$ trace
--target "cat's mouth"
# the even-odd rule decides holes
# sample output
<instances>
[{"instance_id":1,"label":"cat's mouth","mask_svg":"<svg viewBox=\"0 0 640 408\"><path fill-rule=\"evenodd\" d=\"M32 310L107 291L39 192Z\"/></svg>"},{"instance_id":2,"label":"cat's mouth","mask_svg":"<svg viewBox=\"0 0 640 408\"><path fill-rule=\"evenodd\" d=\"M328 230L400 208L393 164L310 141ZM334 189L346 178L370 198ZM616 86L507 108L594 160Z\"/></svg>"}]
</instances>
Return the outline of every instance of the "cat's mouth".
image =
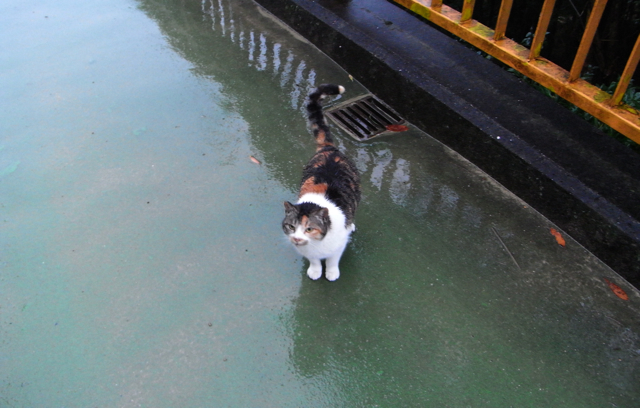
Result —
<instances>
[{"instance_id":1,"label":"cat's mouth","mask_svg":"<svg viewBox=\"0 0 640 408\"><path fill-rule=\"evenodd\" d=\"M298 247L304 246L308 244L310 242L307 240L291 239L292 244Z\"/></svg>"}]
</instances>

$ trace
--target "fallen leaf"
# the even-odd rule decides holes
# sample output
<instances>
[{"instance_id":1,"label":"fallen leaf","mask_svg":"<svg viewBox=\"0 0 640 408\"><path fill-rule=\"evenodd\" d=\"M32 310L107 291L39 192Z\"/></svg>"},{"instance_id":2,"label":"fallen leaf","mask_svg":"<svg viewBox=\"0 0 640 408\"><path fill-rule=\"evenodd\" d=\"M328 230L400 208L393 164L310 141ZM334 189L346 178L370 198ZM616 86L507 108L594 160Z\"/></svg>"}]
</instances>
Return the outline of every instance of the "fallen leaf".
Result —
<instances>
[{"instance_id":1,"label":"fallen leaf","mask_svg":"<svg viewBox=\"0 0 640 408\"><path fill-rule=\"evenodd\" d=\"M558 244L564 247L566 246L566 243L563 237L562 236L556 229L552 228L551 227L550 232L554 237L555 237Z\"/></svg>"},{"instance_id":2,"label":"fallen leaf","mask_svg":"<svg viewBox=\"0 0 640 408\"><path fill-rule=\"evenodd\" d=\"M388 125L387 124L386 129L390 131L397 132L407 131L409 128L406 126L402 125L392 124L393 125Z\"/></svg>"},{"instance_id":3,"label":"fallen leaf","mask_svg":"<svg viewBox=\"0 0 640 408\"><path fill-rule=\"evenodd\" d=\"M349 79L352 81L354 81L354 79L352 75L349 75Z\"/></svg>"},{"instance_id":4,"label":"fallen leaf","mask_svg":"<svg viewBox=\"0 0 640 408\"><path fill-rule=\"evenodd\" d=\"M260 161L253 156L250 156L250 160L256 164L260 165L261 163Z\"/></svg>"},{"instance_id":5,"label":"fallen leaf","mask_svg":"<svg viewBox=\"0 0 640 408\"><path fill-rule=\"evenodd\" d=\"M613 292L615 294L620 298L624 300L628 300L628 296L624 290L606 278L603 278L604 280L609 286Z\"/></svg>"}]
</instances>

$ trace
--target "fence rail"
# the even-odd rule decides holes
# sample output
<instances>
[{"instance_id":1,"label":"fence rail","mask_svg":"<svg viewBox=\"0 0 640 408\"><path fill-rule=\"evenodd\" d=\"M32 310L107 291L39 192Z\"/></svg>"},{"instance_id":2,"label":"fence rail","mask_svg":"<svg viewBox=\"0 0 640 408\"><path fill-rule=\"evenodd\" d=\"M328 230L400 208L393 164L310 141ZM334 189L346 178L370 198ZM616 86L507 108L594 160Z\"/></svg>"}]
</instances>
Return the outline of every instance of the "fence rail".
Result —
<instances>
[{"instance_id":1,"label":"fence rail","mask_svg":"<svg viewBox=\"0 0 640 408\"><path fill-rule=\"evenodd\" d=\"M502 0L496 25L494 30L473 19L474 0L464 0L462 10L458 11L446 5L440 0L392 0L494 57L562 97L637 143L640 143L640 112L621 102L640 59L640 35L637 40L613 95L608 93L580 78L588 54L607 2L607 0L595 0L581 41L570 71L564 69L539 55L545 38L556 0L545 0L540 15L530 50L505 36L513 0Z\"/></svg>"}]
</instances>

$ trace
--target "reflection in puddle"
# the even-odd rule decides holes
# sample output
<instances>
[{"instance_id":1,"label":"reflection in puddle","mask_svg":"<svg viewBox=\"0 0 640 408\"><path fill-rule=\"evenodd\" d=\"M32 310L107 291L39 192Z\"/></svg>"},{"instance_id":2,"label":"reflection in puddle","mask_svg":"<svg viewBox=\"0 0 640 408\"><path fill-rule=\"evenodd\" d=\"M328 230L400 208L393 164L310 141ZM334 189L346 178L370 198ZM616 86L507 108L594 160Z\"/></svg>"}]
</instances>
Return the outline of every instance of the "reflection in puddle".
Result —
<instances>
[{"instance_id":1,"label":"reflection in puddle","mask_svg":"<svg viewBox=\"0 0 640 408\"><path fill-rule=\"evenodd\" d=\"M411 186L410 179L409 162L404 159L398 159L396 163L396 170L393 174L393 177L390 188L390 194L394 203L398 205L404 205Z\"/></svg>"},{"instance_id":2,"label":"reflection in puddle","mask_svg":"<svg viewBox=\"0 0 640 408\"><path fill-rule=\"evenodd\" d=\"M283 67L281 57L282 45L278 42L269 38L269 33L255 31L250 21L242 21L248 19L242 14L237 15L237 21L233 18L235 5L232 1L218 0L201 0L201 10L204 16L211 18L211 27L213 31L222 33L222 37L228 38L242 50L247 52L246 58L250 67L254 67L258 71L268 71L271 65L274 77L280 76L280 86L286 91L290 98L291 108L296 109L301 108L308 91L316 86L316 72L305 60L296 56L292 50L287 50L287 56Z\"/></svg>"},{"instance_id":3,"label":"reflection in puddle","mask_svg":"<svg viewBox=\"0 0 640 408\"><path fill-rule=\"evenodd\" d=\"M294 81L294 89L291 93L291 104L292 108L297 109L297 103L300 97L301 93L300 89L303 79L303 73L306 66L305 62L301 61L296 70Z\"/></svg>"},{"instance_id":4,"label":"reflection in puddle","mask_svg":"<svg viewBox=\"0 0 640 408\"><path fill-rule=\"evenodd\" d=\"M459 198L458 194L447 185L442 185L440 188L440 201L437 208L438 212L445 214L450 214L456 209Z\"/></svg>"},{"instance_id":5,"label":"reflection in puddle","mask_svg":"<svg viewBox=\"0 0 640 408\"><path fill-rule=\"evenodd\" d=\"M249 52L248 59L250 62L254 60L253 54L254 56L255 48L254 33L252 30L249 34ZM248 65L251 66L251 64Z\"/></svg>"},{"instance_id":6,"label":"reflection in puddle","mask_svg":"<svg viewBox=\"0 0 640 408\"><path fill-rule=\"evenodd\" d=\"M294 58L294 57L293 53L289 50L288 49L288 54L285 65L282 72L281 77L280 85L283 89L287 83L292 69L292 65ZM277 76L277 71L276 74Z\"/></svg>"},{"instance_id":7,"label":"reflection in puddle","mask_svg":"<svg viewBox=\"0 0 640 408\"><path fill-rule=\"evenodd\" d=\"M386 168L391 162L393 156L390 150L386 149L381 151L376 152L377 157L374 157L374 167L371 173L371 182L379 191L382 186L382 182L384 174Z\"/></svg>"},{"instance_id":8,"label":"reflection in puddle","mask_svg":"<svg viewBox=\"0 0 640 408\"><path fill-rule=\"evenodd\" d=\"M267 61L267 55L266 57L267 51L266 39L264 35L265 34L260 34L260 55L258 59L259 64L258 69L258 70L262 71L266 69Z\"/></svg>"},{"instance_id":9,"label":"reflection in puddle","mask_svg":"<svg viewBox=\"0 0 640 408\"><path fill-rule=\"evenodd\" d=\"M362 174L366 172L368 164L370 160L370 156L367 148L359 147L356 151L354 157L358 171Z\"/></svg>"},{"instance_id":10,"label":"reflection in puddle","mask_svg":"<svg viewBox=\"0 0 640 408\"><path fill-rule=\"evenodd\" d=\"M275 43L273 49L273 60L274 64L273 67L274 67L273 72L274 76L277 75L278 71L279 71L281 62L280 59L280 54L281 44L277 43Z\"/></svg>"}]
</instances>

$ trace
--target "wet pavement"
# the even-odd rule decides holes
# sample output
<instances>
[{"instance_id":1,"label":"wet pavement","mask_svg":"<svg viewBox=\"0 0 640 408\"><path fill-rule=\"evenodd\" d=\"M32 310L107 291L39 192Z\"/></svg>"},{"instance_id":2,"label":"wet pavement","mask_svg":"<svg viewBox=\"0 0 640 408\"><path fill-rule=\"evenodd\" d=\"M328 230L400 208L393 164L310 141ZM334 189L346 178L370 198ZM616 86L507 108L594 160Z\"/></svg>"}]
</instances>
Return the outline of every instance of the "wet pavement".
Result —
<instances>
[{"instance_id":1,"label":"wet pavement","mask_svg":"<svg viewBox=\"0 0 640 408\"><path fill-rule=\"evenodd\" d=\"M281 233L282 201L295 198L302 167L313 152L313 141L305 125L304 95L321 82L338 82L348 88L343 100L368 92L324 55L248 1L114 0L63 0L32 4L11 0L0 5L0 229L0 406L5 407L531 407L636 407L640 402L640 294L565 234L566 247L559 246L549 230L555 226L452 151L415 129L359 143L335 129L340 147L355 159L363 177L363 198L356 220L357 229L341 263L342 276L337 282L311 281L305 276L306 263L288 244ZM620 286L630 299L619 299L604 281L605 277Z\"/></svg>"}]
</instances>

